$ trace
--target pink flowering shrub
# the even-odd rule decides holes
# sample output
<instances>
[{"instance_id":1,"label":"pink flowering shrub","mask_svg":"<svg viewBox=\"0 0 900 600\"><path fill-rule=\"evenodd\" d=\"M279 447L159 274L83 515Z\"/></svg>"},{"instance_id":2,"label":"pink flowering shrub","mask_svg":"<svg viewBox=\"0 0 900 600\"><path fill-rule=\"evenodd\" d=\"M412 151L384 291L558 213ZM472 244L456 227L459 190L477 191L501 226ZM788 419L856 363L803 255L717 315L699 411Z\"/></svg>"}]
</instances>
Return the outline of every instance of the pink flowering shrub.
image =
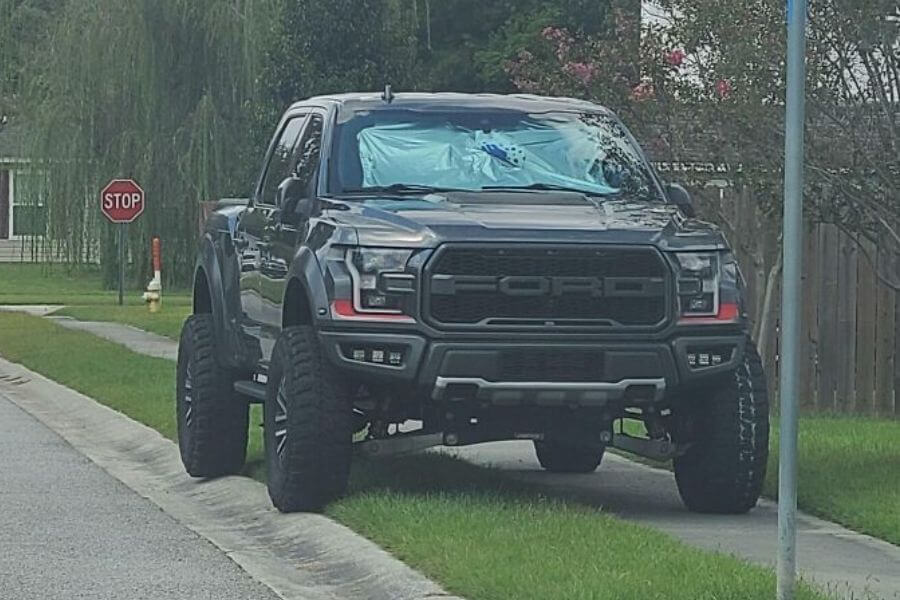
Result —
<instances>
[{"instance_id":1,"label":"pink flowering shrub","mask_svg":"<svg viewBox=\"0 0 900 600\"><path fill-rule=\"evenodd\" d=\"M654 94L654 89L653 84L649 81L643 81L632 88L631 97L635 102L642 102L651 99Z\"/></svg>"},{"instance_id":2,"label":"pink flowering shrub","mask_svg":"<svg viewBox=\"0 0 900 600\"><path fill-rule=\"evenodd\" d=\"M715 90L717 94L720 99L727 99L731 95L732 91L732 86L730 82L726 79L721 79L715 83Z\"/></svg>"},{"instance_id":3,"label":"pink flowering shrub","mask_svg":"<svg viewBox=\"0 0 900 600\"><path fill-rule=\"evenodd\" d=\"M585 85L589 85L593 80L597 73L597 66L591 63L581 62L568 62L563 65L563 71L574 77Z\"/></svg>"},{"instance_id":4,"label":"pink flowering shrub","mask_svg":"<svg viewBox=\"0 0 900 600\"><path fill-rule=\"evenodd\" d=\"M683 63L685 59L686 55L684 51L680 49L676 49L666 54L665 59L666 63L674 67L680 67Z\"/></svg>"}]
</instances>

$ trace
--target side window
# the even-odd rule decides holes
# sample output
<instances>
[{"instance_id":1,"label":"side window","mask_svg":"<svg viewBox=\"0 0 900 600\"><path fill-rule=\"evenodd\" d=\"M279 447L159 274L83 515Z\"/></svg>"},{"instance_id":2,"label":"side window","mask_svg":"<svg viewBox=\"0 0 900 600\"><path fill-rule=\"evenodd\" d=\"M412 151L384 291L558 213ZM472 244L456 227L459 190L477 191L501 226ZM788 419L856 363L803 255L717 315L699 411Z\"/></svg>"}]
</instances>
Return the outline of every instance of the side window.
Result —
<instances>
[{"instance_id":1,"label":"side window","mask_svg":"<svg viewBox=\"0 0 900 600\"><path fill-rule=\"evenodd\" d=\"M319 168L320 162L323 122L323 117L314 113L310 118L307 126L297 146L296 153L296 162L294 170L296 177L301 180L304 186L309 192L310 196L314 194L312 187Z\"/></svg>"},{"instance_id":2,"label":"side window","mask_svg":"<svg viewBox=\"0 0 900 600\"><path fill-rule=\"evenodd\" d=\"M290 173L290 167L295 146L302 127L306 119L306 115L300 115L289 120L284 127L268 163L264 177L259 202L273 206L276 201L276 192L279 185Z\"/></svg>"}]
</instances>

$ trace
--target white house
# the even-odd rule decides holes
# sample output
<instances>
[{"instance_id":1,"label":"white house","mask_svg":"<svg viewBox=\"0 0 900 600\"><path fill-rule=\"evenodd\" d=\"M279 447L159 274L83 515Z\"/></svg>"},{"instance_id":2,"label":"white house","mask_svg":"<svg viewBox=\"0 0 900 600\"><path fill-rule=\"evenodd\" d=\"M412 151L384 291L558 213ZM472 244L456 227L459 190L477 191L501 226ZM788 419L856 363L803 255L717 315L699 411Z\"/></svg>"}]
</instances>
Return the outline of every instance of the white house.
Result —
<instances>
[{"instance_id":1,"label":"white house","mask_svg":"<svg viewBox=\"0 0 900 600\"><path fill-rule=\"evenodd\" d=\"M24 242L28 237L44 235L46 225L44 207L31 201L26 203L24 189L31 183L32 177L24 158L25 130L20 124L0 125L0 261L19 260L32 256Z\"/></svg>"}]
</instances>

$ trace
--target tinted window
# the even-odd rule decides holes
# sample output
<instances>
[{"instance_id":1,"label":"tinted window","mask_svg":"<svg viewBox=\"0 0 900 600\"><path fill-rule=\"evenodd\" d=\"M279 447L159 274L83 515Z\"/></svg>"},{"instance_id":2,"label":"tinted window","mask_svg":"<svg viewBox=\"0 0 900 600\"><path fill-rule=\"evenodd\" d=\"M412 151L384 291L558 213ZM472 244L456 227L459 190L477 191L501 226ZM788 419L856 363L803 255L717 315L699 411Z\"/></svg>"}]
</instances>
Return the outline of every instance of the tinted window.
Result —
<instances>
[{"instance_id":1,"label":"tinted window","mask_svg":"<svg viewBox=\"0 0 900 600\"><path fill-rule=\"evenodd\" d=\"M319 115L312 115L300 141L297 145L295 174L304 184L311 196L315 193L312 188L319 167L323 124L323 118Z\"/></svg>"},{"instance_id":2,"label":"tinted window","mask_svg":"<svg viewBox=\"0 0 900 600\"><path fill-rule=\"evenodd\" d=\"M273 205L275 204L277 188L290 173L293 152L299 135L307 115L291 118L285 125L279 138L266 170L259 201L263 203Z\"/></svg>"}]
</instances>

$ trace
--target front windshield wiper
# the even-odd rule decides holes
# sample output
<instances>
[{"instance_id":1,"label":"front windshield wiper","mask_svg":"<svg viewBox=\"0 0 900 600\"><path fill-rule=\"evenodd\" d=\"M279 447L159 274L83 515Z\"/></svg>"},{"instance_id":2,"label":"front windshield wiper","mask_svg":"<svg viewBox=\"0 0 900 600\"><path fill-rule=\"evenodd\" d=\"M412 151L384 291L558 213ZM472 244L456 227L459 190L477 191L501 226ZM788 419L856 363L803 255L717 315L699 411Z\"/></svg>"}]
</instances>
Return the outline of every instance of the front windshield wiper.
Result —
<instances>
[{"instance_id":1,"label":"front windshield wiper","mask_svg":"<svg viewBox=\"0 0 900 600\"><path fill-rule=\"evenodd\" d=\"M543 183L535 183L522 186L482 186L481 191L519 191L524 190L547 191L561 191L577 193L595 197L611 197L621 194L620 190L609 193L604 193L593 190Z\"/></svg>"},{"instance_id":2,"label":"front windshield wiper","mask_svg":"<svg viewBox=\"0 0 900 600\"><path fill-rule=\"evenodd\" d=\"M443 187L397 183L385 186L369 186L357 188L350 188L342 191L341 195L346 194L350 195L380 193L401 194L423 194L443 192L466 191L472 191L458 188Z\"/></svg>"}]
</instances>

